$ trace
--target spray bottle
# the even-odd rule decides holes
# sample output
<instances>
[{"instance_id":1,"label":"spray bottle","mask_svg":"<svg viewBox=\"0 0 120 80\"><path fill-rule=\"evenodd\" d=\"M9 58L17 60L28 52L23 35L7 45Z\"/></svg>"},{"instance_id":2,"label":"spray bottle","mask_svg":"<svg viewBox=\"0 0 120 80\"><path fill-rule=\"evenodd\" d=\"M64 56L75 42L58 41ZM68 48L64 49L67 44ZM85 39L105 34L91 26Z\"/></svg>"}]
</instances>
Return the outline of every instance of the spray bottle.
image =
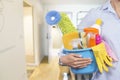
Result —
<instances>
[{"instance_id":1,"label":"spray bottle","mask_svg":"<svg viewBox=\"0 0 120 80\"><path fill-rule=\"evenodd\" d=\"M90 27L86 28L84 28L84 32L86 32L85 36L88 36L88 47L91 47L96 45L96 34L98 34L98 29Z\"/></svg>"},{"instance_id":2,"label":"spray bottle","mask_svg":"<svg viewBox=\"0 0 120 80\"><path fill-rule=\"evenodd\" d=\"M67 73L63 73L63 80L68 80L68 76Z\"/></svg>"}]
</instances>

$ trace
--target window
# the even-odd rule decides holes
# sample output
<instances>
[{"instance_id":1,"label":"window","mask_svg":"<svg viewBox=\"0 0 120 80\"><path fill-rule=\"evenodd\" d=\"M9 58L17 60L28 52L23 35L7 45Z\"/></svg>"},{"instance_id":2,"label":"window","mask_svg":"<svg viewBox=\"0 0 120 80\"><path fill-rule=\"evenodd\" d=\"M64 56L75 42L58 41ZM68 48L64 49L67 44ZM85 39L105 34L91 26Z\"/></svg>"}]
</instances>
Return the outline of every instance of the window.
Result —
<instances>
[{"instance_id":1,"label":"window","mask_svg":"<svg viewBox=\"0 0 120 80\"><path fill-rule=\"evenodd\" d=\"M84 18L88 11L79 11L76 15L76 24L78 27L80 23L83 18Z\"/></svg>"}]
</instances>

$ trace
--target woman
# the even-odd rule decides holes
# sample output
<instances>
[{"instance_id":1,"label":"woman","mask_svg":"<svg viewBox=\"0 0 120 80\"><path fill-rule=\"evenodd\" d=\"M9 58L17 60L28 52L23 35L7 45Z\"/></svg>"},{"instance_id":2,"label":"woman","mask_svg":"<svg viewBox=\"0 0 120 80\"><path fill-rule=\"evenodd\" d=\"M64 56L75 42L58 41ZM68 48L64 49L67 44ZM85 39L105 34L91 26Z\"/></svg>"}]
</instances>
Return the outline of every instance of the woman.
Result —
<instances>
[{"instance_id":1,"label":"woman","mask_svg":"<svg viewBox=\"0 0 120 80\"><path fill-rule=\"evenodd\" d=\"M103 22L103 25L101 27L102 31L101 35L103 40L107 42L111 48L115 53L115 54L118 58L119 60L120 56L120 36L119 38L120 32L120 0L110 0L105 3L105 4L100 7L96 9L91 10L82 21L79 26L78 29L83 29L85 27L91 26L93 23L94 25L94 23L97 18L101 18ZM65 55L60 57L60 61L64 64L75 68L81 68L85 67L90 64L92 60L91 59L83 58L79 55L75 54L68 54L70 55ZM91 80L115 80L113 79L117 80L120 80L120 61L116 62L113 63L113 68L109 68L109 72L103 72L102 75L99 71L94 74L93 75ZM81 79L76 79L79 80Z\"/></svg>"}]
</instances>

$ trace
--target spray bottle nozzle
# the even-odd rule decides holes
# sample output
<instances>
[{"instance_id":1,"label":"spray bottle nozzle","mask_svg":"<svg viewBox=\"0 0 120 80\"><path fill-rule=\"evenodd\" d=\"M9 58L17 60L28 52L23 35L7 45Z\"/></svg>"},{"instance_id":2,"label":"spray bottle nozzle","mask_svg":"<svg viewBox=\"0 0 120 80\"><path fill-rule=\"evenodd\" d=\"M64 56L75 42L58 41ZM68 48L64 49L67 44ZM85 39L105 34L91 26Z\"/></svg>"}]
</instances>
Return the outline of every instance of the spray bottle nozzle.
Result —
<instances>
[{"instance_id":1,"label":"spray bottle nozzle","mask_svg":"<svg viewBox=\"0 0 120 80\"><path fill-rule=\"evenodd\" d=\"M84 32L89 33L90 32L94 33L98 33L98 29L92 28L84 28Z\"/></svg>"},{"instance_id":2,"label":"spray bottle nozzle","mask_svg":"<svg viewBox=\"0 0 120 80\"><path fill-rule=\"evenodd\" d=\"M98 34L99 30L98 32L98 29L92 28L84 28L84 32L85 32L87 33L83 36L87 36L87 34L91 32L95 34Z\"/></svg>"}]
</instances>

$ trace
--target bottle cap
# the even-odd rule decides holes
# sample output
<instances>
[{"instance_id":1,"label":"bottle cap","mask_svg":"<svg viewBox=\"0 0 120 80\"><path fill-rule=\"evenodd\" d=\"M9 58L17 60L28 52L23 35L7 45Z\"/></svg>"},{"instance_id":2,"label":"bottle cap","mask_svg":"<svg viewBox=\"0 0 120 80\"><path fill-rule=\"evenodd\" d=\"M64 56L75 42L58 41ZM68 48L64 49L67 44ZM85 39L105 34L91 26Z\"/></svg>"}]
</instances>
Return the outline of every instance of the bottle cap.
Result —
<instances>
[{"instance_id":1,"label":"bottle cap","mask_svg":"<svg viewBox=\"0 0 120 80\"><path fill-rule=\"evenodd\" d=\"M96 24L101 25L102 23L102 21L99 17L96 21Z\"/></svg>"}]
</instances>

